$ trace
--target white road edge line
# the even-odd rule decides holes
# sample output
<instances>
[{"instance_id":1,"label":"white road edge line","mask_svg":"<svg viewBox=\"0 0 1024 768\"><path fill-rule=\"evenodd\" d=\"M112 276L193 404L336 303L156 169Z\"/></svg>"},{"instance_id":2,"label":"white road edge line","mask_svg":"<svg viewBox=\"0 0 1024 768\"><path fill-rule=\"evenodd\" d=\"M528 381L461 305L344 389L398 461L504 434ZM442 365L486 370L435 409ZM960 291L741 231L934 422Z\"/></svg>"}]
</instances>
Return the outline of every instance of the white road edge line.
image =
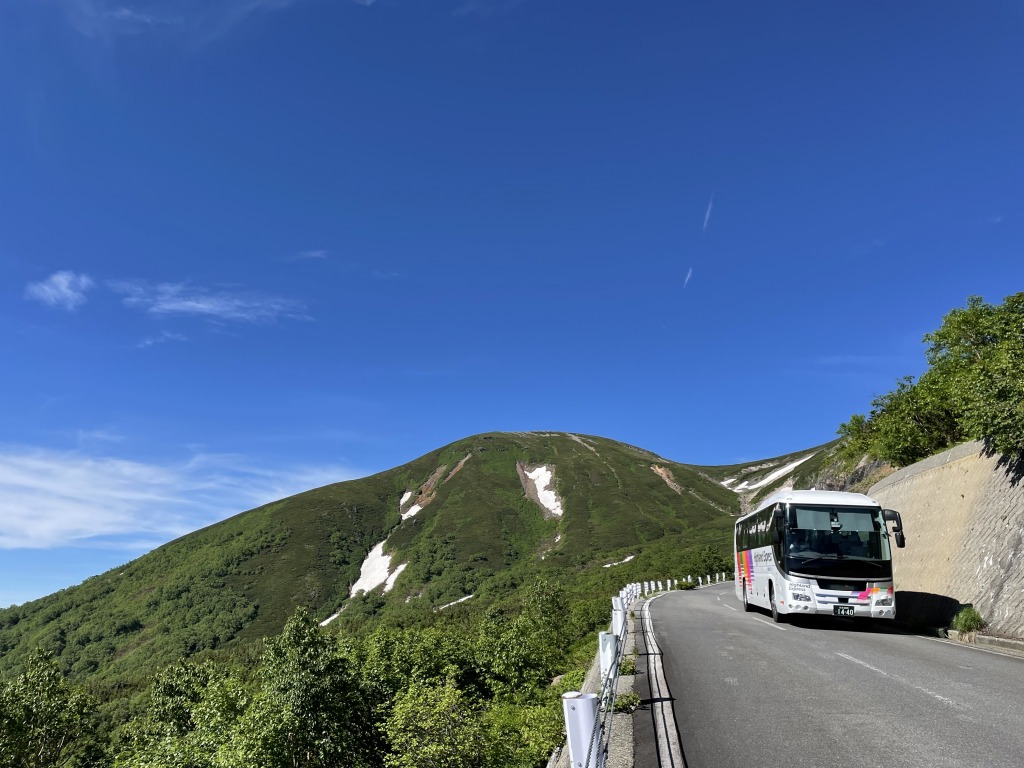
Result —
<instances>
[{"instance_id":1,"label":"white road edge line","mask_svg":"<svg viewBox=\"0 0 1024 768\"><path fill-rule=\"evenodd\" d=\"M1017 653L1009 652L993 648L986 648L975 645L960 643L950 639L911 634L908 636L919 637L922 639L947 645L951 645L966 650L976 651L1001 656L1007 658L1023 659L1021 655Z\"/></svg>"},{"instance_id":2,"label":"white road edge line","mask_svg":"<svg viewBox=\"0 0 1024 768\"><path fill-rule=\"evenodd\" d=\"M650 604L663 595L657 595L644 603L642 611L644 635L648 658L652 702L651 703L659 760L659 765L671 768L685 766L683 755L675 725L674 709L665 677L662 662L662 654L654 634L652 617L650 613Z\"/></svg>"},{"instance_id":3,"label":"white road edge line","mask_svg":"<svg viewBox=\"0 0 1024 768\"><path fill-rule=\"evenodd\" d=\"M734 607L726 604L723 604L723 606L731 610L736 611L738 610Z\"/></svg>"}]
</instances>

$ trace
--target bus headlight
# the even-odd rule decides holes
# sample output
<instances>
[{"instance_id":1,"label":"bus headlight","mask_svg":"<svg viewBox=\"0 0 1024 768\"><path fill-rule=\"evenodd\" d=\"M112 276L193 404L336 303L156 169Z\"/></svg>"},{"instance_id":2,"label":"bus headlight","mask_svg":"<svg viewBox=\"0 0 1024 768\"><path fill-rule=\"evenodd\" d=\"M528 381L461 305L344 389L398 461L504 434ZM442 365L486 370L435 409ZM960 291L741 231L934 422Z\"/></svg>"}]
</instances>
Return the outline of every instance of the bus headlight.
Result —
<instances>
[{"instance_id":1,"label":"bus headlight","mask_svg":"<svg viewBox=\"0 0 1024 768\"><path fill-rule=\"evenodd\" d=\"M803 601L810 602L811 598L809 594L797 592L791 593L791 599L795 601Z\"/></svg>"},{"instance_id":2,"label":"bus headlight","mask_svg":"<svg viewBox=\"0 0 1024 768\"><path fill-rule=\"evenodd\" d=\"M876 606L889 606L893 605L894 599L892 595L888 595L888 596L880 598L874 602Z\"/></svg>"}]
</instances>

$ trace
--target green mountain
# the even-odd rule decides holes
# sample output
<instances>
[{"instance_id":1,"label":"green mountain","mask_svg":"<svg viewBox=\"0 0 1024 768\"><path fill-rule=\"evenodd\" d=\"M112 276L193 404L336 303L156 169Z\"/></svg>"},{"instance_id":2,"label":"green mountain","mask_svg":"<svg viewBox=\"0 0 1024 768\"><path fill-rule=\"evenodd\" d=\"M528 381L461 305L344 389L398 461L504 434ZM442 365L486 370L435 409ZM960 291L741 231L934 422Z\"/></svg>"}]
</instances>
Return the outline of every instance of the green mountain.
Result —
<instances>
[{"instance_id":1,"label":"green mountain","mask_svg":"<svg viewBox=\"0 0 1024 768\"><path fill-rule=\"evenodd\" d=\"M42 599L0 611L0 675L18 671L36 646L49 650L72 680L91 680L104 694L140 689L154 672L179 658L243 648L247 642L278 633L298 606L306 606L333 631L362 634L379 625L427 626L439 613L480 612L539 576L567 584L605 585L602 601L629 580L686 576L686 568L701 569L700 552L730 556L732 520L741 510L740 496L726 481L735 476L752 485L801 457L797 455L729 468L697 467L670 461L645 450L608 439L571 433L487 433L458 441L400 467L362 479L324 486L251 510L171 542L131 562ZM352 585L367 587L353 597Z\"/></svg>"}]
</instances>

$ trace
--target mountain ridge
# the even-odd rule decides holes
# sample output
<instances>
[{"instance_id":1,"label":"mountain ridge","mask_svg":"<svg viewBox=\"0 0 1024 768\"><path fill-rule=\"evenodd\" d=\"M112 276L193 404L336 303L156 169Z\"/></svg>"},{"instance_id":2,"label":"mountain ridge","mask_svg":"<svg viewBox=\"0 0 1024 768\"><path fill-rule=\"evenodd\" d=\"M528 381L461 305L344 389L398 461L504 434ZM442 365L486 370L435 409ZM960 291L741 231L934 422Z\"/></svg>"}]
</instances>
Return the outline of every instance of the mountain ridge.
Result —
<instances>
[{"instance_id":1,"label":"mountain ridge","mask_svg":"<svg viewBox=\"0 0 1024 768\"><path fill-rule=\"evenodd\" d=\"M321 621L332 619L332 631L359 633L384 622L406 627L431 623L436 610L479 611L501 601L504 593L540 574L553 579L598 578L638 579L646 568L666 577L702 547L728 555L733 517L741 511L740 496L721 483L727 472L749 466L701 467L671 461L648 450L606 438L562 432L483 433L451 443L400 466L367 477L323 486L237 514L170 542L118 568L33 602L0 611L0 674L18 670L34 646L50 651L71 678L99 678L114 686L132 687L144 676L178 658L218 652L277 633L298 606L307 606ZM377 546L388 567L357 590L363 566ZM812 450L760 462L761 476ZM531 489L524 476L539 471Z\"/></svg>"}]
</instances>

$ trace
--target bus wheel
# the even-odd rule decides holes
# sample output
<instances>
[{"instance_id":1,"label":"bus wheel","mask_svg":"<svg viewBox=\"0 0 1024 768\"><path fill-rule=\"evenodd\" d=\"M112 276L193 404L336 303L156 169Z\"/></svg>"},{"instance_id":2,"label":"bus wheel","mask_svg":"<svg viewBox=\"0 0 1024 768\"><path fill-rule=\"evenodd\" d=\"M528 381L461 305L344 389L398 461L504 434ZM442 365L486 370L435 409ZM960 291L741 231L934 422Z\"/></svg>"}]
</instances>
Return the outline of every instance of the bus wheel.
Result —
<instances>
[{"instance_id":1,"label":"bus wheel","mask_svg":"<svg viewBox=\"0 0 1024 768\"><path fill-rule=\"evenodd\" d=\"M744 612L749 612L751 609L748 601L747 586L745 579L742 583L742 598L743 608Z\"/></svg>"},{"instance_id":2,"label":"bus wheel","mask_svg":"<svg viewBox=\"0 0 1024 768\"><path fill-rule=\"evenodd\" d=\"M774 588L773 584L769 584L769 596L772 618L775 623L781 623L785 620L783 616L778 610L778 606L775 597Z\"/></svg>"}]
</instances>

